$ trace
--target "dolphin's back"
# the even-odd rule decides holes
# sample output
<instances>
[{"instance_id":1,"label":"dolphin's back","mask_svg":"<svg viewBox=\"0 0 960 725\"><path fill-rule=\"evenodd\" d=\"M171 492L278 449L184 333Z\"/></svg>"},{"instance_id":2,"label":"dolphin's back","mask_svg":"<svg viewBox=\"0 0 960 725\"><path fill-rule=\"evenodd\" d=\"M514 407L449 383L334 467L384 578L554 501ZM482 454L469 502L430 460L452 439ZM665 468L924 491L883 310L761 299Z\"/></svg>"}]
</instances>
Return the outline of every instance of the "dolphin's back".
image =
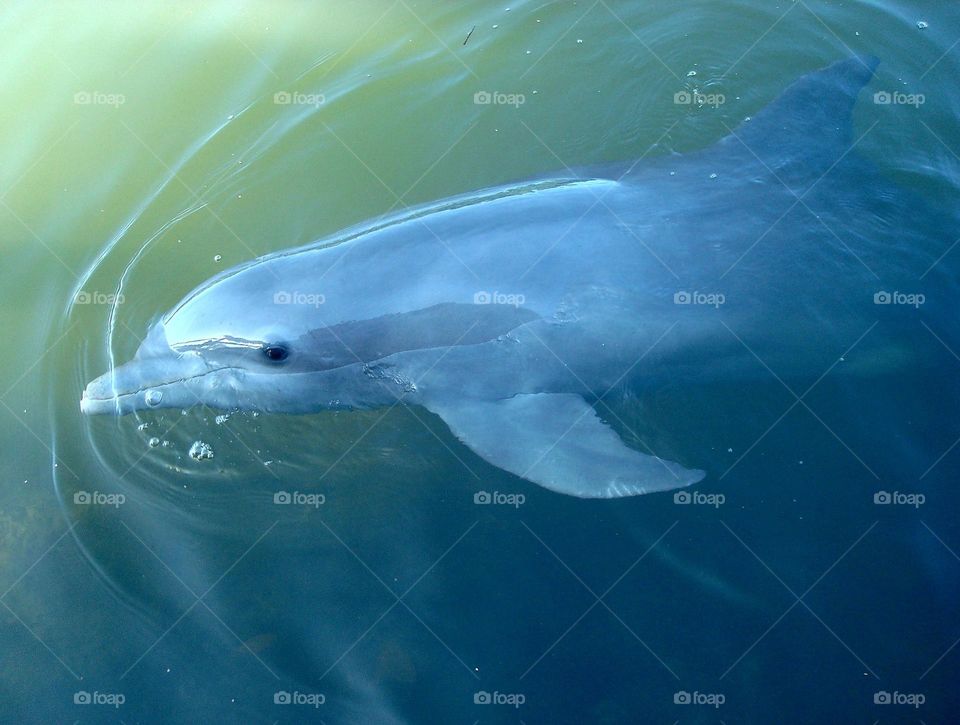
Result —
<instances>
[{"instance_id":1,"label":"dolphin's back","mask_svg":"<svg viewBox=\"0 0 960 725\"><path fill-rule=\"evenodd\" d=\"M631 235L605 208L620 203L626 187L612 180L568 181L546 188L535 188L442 209L426 216L412 216L359 233L343 243L330 245L329 239L305 248L266 257L225 275L194 291L164 320L170 338L232 335L251 328L267 330L279 324L275 300L316 300L318 304L292 304L282 309L282 325L297 329L331 327L358 320L410 313L443 304L470 305L480 302L522 298L524 308L542 316L552 316L568 292L586 284L582 260L591 259L590 284L621 286L630 278L639 279L649 261L631 252Z\"/></svg>"}]
</instances>

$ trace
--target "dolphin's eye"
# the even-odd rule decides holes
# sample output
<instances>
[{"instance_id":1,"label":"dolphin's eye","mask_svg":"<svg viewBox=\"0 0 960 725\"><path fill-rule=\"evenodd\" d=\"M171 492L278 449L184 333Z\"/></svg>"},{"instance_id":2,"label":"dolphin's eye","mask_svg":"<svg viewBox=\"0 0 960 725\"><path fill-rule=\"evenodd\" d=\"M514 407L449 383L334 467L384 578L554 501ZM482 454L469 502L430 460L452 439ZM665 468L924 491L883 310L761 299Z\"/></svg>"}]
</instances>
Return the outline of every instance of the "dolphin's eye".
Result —
<instances>
[{"instance_id":1,"label":"dolphin's eye","mask_svg":"<svg viewBox=\"0 0 960 725\"><path fill-rule=\"evenodd\" d=\"M284 360L288 357L289 353L288 349L281 345L268 345L263 348L263 353L266 358L272 362L280 362Z\"/></svg>"}]
</instances>

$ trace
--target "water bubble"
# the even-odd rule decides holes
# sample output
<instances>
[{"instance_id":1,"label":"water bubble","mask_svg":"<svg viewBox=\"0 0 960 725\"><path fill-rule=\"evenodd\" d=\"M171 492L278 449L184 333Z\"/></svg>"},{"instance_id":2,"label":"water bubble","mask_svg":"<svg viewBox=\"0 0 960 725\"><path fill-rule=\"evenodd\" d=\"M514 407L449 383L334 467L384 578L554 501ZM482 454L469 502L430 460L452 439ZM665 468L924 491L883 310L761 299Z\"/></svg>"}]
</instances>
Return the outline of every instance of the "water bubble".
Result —
<instances>
[{"instance_id":1,"label":"water bubble","mask_svg":"<svg viewBox=\"0 0 960 725\"><path fill-rule=\"evenodd\" d=\"M222 258L222 256L221 255L217 254L213 258L215 262L220 262Z\"/></svg>"},{"instance_id":2,"label":"water bubble","mask_svg":"<svg viewBox=\"0 0 960 725\"><path fill-rule=\"evenodd\" d=\"M918 29L922 30L928 28L929 26L928 22L924 21L925 20L921 20L916 23Z\"/></svg>"},{"instance_id":3,"label":"water bubble","mask_svg":"<svg viewBox=\"0 0 960 725\"><path fill-rule=\"evenodd\" d=\"M215 422L217 425L221 425L231 418L229 414L220 414L215 417Z\"/></svg>"},{"instance_id":4,"label":"water bubble","mask_svg":"<svg viewBox=\"0 0 960 725\"><path fill-rule=\"evenodd\" d=\"M718 174L716 173L711 173L709 177L710 179L714 179L718 178Z\"/></svg>"},{"instance_id":5,"label":"water bubble","mask_svg":"<svg viewBox=\"0 0 960 725\"><path fill-rule=\"evenodd\" d=\"M143 431L147 429L148 425L147 423L141 423L137 426L137 430L142 432Z\"/></svg>"},{"instance_id":6,"label":"water bubble","mask_svg":"<svg viewBox=\"0 0 960 725\"><path fill-rule=\"evenodd\" d=\"M160 439L156 437L151 437L148 442L148 445L152 448L158 447L160 444Z\"/></svg>"},{"instance_id":7,"label":"water bubble","mask_svg":"<svg viewBox=\"0 0 960 725\"><path fill-rule=\"evenodd\" d=\"M583 44L583 39L577 39L576 42L578 44Z\"/></svg>"},{"instance_id":8,"label":"water bubble","mask_svg":"<svg viewBox=\"0 0 960 725\"><path fill-rule=\"evenodd\" d=\"M207 443L198 440L193 443L188 451L188 455L193 459L197 461L209 460L214 457L214 453L212 447Z\"/></svg>"},{"instance_id":9,"label":"water bubble","mask_svg":"<svg viewBox=\"0 0 960 725\"><path fill-rule=\"evenodd\" d=\"M157 390L147 390L144 395L144 399L145 403L149 406L156 406L161 402L162 398L162 393Z\"/></svg>"},{"instance_id":10,"label":"water bubble","mask_svg":"<svg viewBox=\"0 0 960 725\"><path fill-rule=\"evenodd\" d=\"M697 72L694 70L692 70L687 73L687 77L693 77L697 75Z\"/></svg>"}]
</instances>

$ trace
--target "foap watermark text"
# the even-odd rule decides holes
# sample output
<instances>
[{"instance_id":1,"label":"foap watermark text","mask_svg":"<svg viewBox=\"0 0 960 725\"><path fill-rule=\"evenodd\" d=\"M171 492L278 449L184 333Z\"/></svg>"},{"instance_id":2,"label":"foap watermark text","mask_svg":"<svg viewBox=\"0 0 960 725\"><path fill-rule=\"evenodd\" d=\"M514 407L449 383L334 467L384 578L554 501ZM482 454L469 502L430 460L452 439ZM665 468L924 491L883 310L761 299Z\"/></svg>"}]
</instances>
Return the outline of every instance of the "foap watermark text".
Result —
<instances>
[{"instance_id":1,"label":"foap watermark text","mask_svg":"<svg viewBox=\"0 0 960 725\"><path fill-rule=\"evenodd\" d=\"M76 691L73 696L73 703L79 705L106 705L118 708L125 703L125 695L121 693L108 693L96 691L91 692L87 691Z\"/></svg>"},{"instance_id":2,"label":"foap watermark text","mask_svg":"<svg viewBox=\"0 0 960 725\"><path fill-rule=\"evenodd\" d=\"M726 99L724 94L720 93L713 93L705 94L695 90L693 91L679 91L674 94L674 103L678 105L685 105L708 106L716 108L725 103Z\"/></svg>"},{"instance_id":3,"label":"foap watermark text","mask_svg":"<svg viewBox=\"0 0 960 725\"><path fill-rule=\"evenodd\" d=\"M880 290L873 295L874 304L881 305L902 305L911 306L918 308L925 303L926 299L922 293L907 293L898 291L890 292Z\"/></svg>"},{"instance_id":4,"label":"foap watermark text","mask_svg":"<svg viewBox=\"0 0 960 725\"><path fill-rule=\"evenodd\" d=\"M479 691L474 693L473 698L474 704L483 705L509 705L518 708L524 704L526 700L524 693L504 693L497 691L490 692L486 691Z\"/></svg>"},{"instance_id":5,"label":"foap watermark text","mask_svg":"<svg viewBox=\"0 0 960 725\"><path fill-rule=\"evenodd\" d=\"M681 690L674 693L673 698L674 704L681 705L704 705L718 708L725 703L725 695L721 693L704 693L697 691L690 692Z\"/></svg>"},{"instance_id":6,"label":"foap watermark text","mask_svg":"<svg viewBox=\"0 0 960 725\"><path fill-rule=\"evenodd\" d=\"M79 290L74 297L74 302L79 305L96 304L105 304L109 305L118 304L123 304L125 298L122 293L106 293L98 291L91 291Z\"/></svg>"},{"instance_id":7,"label":"foap watermark text","mask_svg":"<svg viewBox=\"0 0 960 725\"><path fill-rule=\"evenodd\" d=\"M877 91L873 97L874 103L878 105L905 105L917 108L925 103L926 99L925 94L909 94L898 91Z\"/></svg>"},{"instance_id":8,"label":"foap watermark text","mask_svg":"<svg viewBox=\"0 0 960 725\"><path fill-rule=\"evenodd\" d=\"M116 508L125 503L126 499L124 494L120 493L105 493L97 491L78 491L74 493L73 499L75 505L91 505L112 506Z\"/></svg>"},{"instance_id":9,"label":"foap watermark text","mask_svg":"<svg viewBox=\"0 0 960 725\"><path fill-rule=\"evenodd\" d=\"M702 305L713 306L716 308L726 303L726 299L724 294L716 292L686 291L681 290L674 293L673 300L676 305Z\"/></svg>"},{"instance_id":10,"label":"foap watermark text","mask_svg":"<svg viewBox=\"0 0 960 725\"><path fill-rule=\"evenodd\" d=\"M917 709L925 703L926 699L924 693L902 693L898 691L876 691L873 696L873 702L877 705L907 705L912 706Z\"/></svg>"},{"instance_id":11,"label":"foap watermark text","mask_svg":"<svg viewBox=\"0 0 960 725\"><path fill-rule=\"evenodd\" d=\"M518 508L525 503L525 495L514 493L504 493L497 491L490 492L484 491L474 493L473 500L476 505L506 505Z\"/></svg>"},{"instance_id":12,"label":"foap watermark text","mask_svg":"<svg viewBox=\"0 0 960 725\"><path fill-rule=\"evenodd\" d=\"M274 704L281 705L305 705L317 708L326 703L325 695L321 693L304 693L297 691L276 691L273 698Z\"/></svg>"},{"instance_id":13,"label":"foap watermark text","mask_svg":"<svg viewBox=\"0 0 960 725\"><path fill-rule=\"evenodd\" d=\"M510 305L518 307L524 304L526 299L523 294L513 293L506 293L498 291L489 292L487 291L479 291L474 294L473 299L474 304L493 304Z\"/></svg>"},{"instance_id":14,"label":"foap watermark text","mask_svg":"<svg viewBox=\"0 0 960 725\"><path fill-rule=\"evenodd\" d=\"M311 506L318 508L325 503L325 495L318 493L307 493L296 491L291 492L285 491L279 491L274 494L273 499L274 504L281 505L288 505Z\"/></svg>"},{"instance_id":15,"label":"foap watermark text","mask_svg":"<svg viewBox=\"0 0 960 725\"><path fill-rule=\"evenodd\" d=\"M874 504L881 505L890 505L911 506L918 508L925 503L926 499L925 495L921 493L905 493L897 491L890 492L886 491L879 491L874 494L873 498Z\"/></svg>"},{"instance_id":16,"label":"foap watermark text","mask_svg":"<svg viewBox=\"0 0 960 725\"><path fill-rule=\"evenodd\" d=\"M74 94L73 99L74 103L78 105L91 105L108 106L117 108L126 102L126 98L124 94L116 93L110 93L99 91L79 91Z\"/></svg>"},{"instance_id":17,"label":"foap watermark text","mask_svg":"<svg viewBox=\"0 0 960 725\"><path fill-rule=\"evenodd\" d=\"M686 505L702 505L711 506L718 508L725 503L725 495L720 493L712 494L708 494L697 491L677 491L674 495L673 499L675 504Z\"/></svg>"},{"instance_id":18,"label":"foap watermark text","mask_svg":"<svg viewBox=\"0 0 960 725\"><path fill-rule=\"evenodd\" d=\"M521 93L505 93L496 91L492 92L486 91L479 91L473 94L474 105L503 105L512 106L516 108L525 103L526 99L525 95Z\"/></svg>"},{"instance_id":19,"label":"foap watermark text","mask_svg":"<svg viewBox=\"0 0 960 725\"><path fill-rule=\"evenodd\" d=\"M314 93L305 93L294 91L279 91L274 94L273 99L274 104L279 105L305 105L318 107L326 102L324 94Z\"/></svg>"},{"instance_id":20,"label":"foap watermark text","mask_svg":"<svg viewBox=\"0 0 960 725\"><path fill-rule=\"evenodd\" d=\"M274 292L273 299L273 304L294 305L306 305L318 307L326 303L326 298L324 294L312 292L292 291L281 291Z\"/></svg>"}]
</instances>

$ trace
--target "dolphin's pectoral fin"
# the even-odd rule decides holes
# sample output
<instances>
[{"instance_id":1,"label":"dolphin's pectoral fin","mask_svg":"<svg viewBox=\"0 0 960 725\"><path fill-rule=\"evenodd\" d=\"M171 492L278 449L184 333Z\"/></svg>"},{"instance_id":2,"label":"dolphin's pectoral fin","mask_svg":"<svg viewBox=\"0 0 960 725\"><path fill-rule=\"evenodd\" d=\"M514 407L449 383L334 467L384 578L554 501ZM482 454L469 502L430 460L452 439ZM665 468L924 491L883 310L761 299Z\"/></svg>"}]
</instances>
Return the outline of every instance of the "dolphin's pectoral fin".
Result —
<instances>
[{"instance_id":1,"label":"dolphin's pectoral fin","mask_svg":"<svg viewBox=\"0 0 960 725\"><path fill-rule=\"evenodd\" d=\"M554 491L583 498L614 498L675 489L700 481L705 473L628 448L616 433L599 419L592 407L578 394L524 394L497 401L472 400L428 401L426 407L440 416L460 440L489 463Z\"/></svg>"}]
</instances>

